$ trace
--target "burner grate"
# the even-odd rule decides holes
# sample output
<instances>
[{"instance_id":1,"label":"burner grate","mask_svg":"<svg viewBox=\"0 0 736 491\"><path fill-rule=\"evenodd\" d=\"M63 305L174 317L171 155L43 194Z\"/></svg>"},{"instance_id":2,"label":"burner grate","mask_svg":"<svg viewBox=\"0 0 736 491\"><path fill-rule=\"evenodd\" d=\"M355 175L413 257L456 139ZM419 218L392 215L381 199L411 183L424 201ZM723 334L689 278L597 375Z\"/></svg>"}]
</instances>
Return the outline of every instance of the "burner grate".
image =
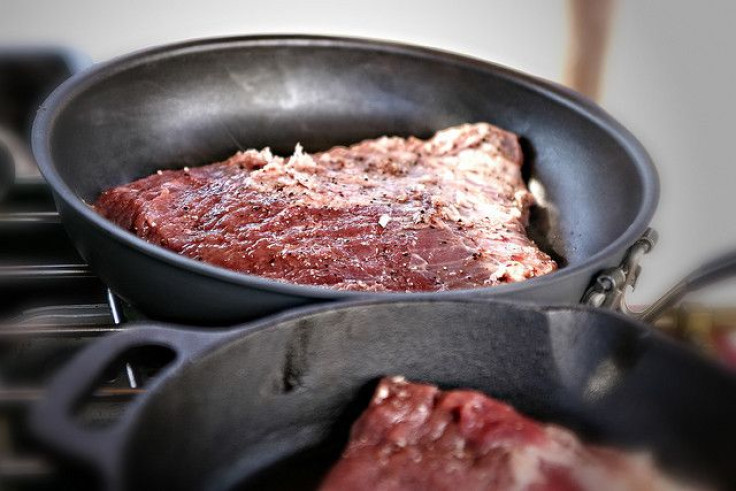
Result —
<instances>
[{"instance_id":1,"label":"burner grate","mask_svg":"<svg viewBox=\"0 0 736 491\"><path fill-rule=\"evenodd\" d=\"M43 184L39 183L20 183L15 186L0 209L0 311L0 489L83 489L93 482L81 472L72 473L37 446L27 431L24 423L30 406L44 396L44 388L50 377L80 349L96 338L126 329L122 306L119 300L89 269L70 244ZM92 394L80 417L97 424L115 419L135 396L143 391L142 386L153 369L129 360Z\"/></svg>"}]
</instances>

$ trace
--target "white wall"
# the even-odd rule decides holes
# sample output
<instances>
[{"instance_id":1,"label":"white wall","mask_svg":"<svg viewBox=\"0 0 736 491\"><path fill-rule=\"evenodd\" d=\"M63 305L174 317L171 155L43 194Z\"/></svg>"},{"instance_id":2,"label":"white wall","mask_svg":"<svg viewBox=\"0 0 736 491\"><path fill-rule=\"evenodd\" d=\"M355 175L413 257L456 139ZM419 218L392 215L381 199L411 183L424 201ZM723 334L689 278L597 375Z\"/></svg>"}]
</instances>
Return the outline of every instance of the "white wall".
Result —
<instances>
[{"instance_id":1,"label":"white wall","mask_svg":"<svg viewBox=\"0 0 736 491\"><path fill-rule=\"evenodd\" d=\"M736 159L732 145L736 140L736 64L734 57L736 42L736 3L729 0L713 0L706 2L662 0L627 0L622 3L609 59L603 105L635 133L649 150L659 168L662 187L662 197L655 224L662 236L657 250L646 262L637 299L647 300L673 282L688 269L728 247L736 248ZM726 287L708 293L711 300L736 304L736 285L732 282Z\"/></svg>"},{"instance_id":2,"label":"white wall","mask_svg":"<svg viewBox=\"0 0 736 491\"><path fill-rule=\"evenodd\" d=\"M229 0L194 1L128 0L107 1L95 0L0 0L0 42L35 41L61 42L81 48L97 59L104 59L133 49L182 39L216 35L277 32L300 32L350 35L393 39L439 47L471 54L514 66L550 78L559 76L565 39L565 0L541 0L526 2L487 0L433 2L425 0L374 0L370 1L322 0L261 0L257 1Z\"/></svg>"},{"instance_id":3,"label":"white wall","mask_svg":"<svg viewBox=\"0 0 736 491\"><path fill-rule=\"evenodd\" d=\"M736 73L734 62L736 3L729 1L619 0L602 104L641 138L659 166L664 194L655 223L662 236L659 248L647 261L636 300L648 302L679 276L706 257L730 245L736 247L736 228L732 200L736 175L732 146L734 128ZM277 0L193 2L69 0L59 1L0 0L0 44L49 42L75 46L99 60L145 46L201 36L273 32L310 32L386 38L439 47L499 62L553 80L561 79L567 29L564 0L512 1L491 0L430 2L426 1L375 0L370 2ZM719 297L736 302L736 285L720 292Z\"/></svg>"}]
</instances>

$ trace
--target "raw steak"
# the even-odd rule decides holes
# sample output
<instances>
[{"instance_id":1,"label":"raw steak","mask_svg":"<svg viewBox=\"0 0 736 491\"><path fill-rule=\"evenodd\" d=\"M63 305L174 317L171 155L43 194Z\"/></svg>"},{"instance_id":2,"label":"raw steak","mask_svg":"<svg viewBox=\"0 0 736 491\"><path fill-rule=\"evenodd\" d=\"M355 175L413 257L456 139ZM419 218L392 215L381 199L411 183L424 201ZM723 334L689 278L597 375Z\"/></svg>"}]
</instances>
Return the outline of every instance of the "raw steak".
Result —
<instances>
[{"instance_id":1,"label":"raw steak","mask_svg":"<svg viewBox=\"0 0 736 491\"><path fill-rule=\"evenodd\" d=\"M391 291L432 291L480 287L519 281L554 271L556 263L527 237L525 229L532 198L521 177L522 153L516 136L484 122L445 129L426 141L415 138L384 137L309 155L299 146L290 158L275 157L268 149L241 151L226 161L192 169L165 171L104 192L94 206L99 213L142 238L189 257L238 271L299 284L322 285L344 290Z\"/></svg>"},{"instance_id":2,"label":"raw steak","mask_svg":"<svg viewBox=\"0 0 736 491\"><path fill-rule=\"evenodd\" d=\"M431 385L409 383L399 376L381 381L368 408L353 426L350 442L341 459L328 475L321 486L322 490L384 491L393 490L499 490L556 491L589 490L604 491L684 489L658 473L645 455L630 455L610 449L583 445L569 430L538 423L519 414L509 406L475 391L459 390L444 392Z\"/></svg>"}]
</instances>

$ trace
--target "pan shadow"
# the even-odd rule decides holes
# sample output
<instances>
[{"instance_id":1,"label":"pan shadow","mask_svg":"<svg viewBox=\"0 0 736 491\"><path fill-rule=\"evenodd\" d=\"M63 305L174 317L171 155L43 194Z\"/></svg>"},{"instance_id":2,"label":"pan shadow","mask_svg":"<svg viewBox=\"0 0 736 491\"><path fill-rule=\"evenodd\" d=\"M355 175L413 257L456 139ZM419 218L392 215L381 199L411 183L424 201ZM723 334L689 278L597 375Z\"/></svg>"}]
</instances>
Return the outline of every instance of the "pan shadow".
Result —
<instances>
[{"instance_id":1,"label":"pan shadow","mask_svg":"<svg viewBox=\"0 0 736 491\"><path fill-rule=\"evenodd\" d=\"M560 235L557 225L557 211L553 204L547 200L544 185L537 177L536 168L536 160L537 154L531 142L526 137L520 137L519 141L523 152L524 160L522 167L522 177L524 182L535 197L536 204L531 207L529 213L529 224L526 229L528 235L537 245L541 250L547 254L557 263L560 268L567 266L568 262L566 258L559 250Z\"/></svg>"}]
</instances>

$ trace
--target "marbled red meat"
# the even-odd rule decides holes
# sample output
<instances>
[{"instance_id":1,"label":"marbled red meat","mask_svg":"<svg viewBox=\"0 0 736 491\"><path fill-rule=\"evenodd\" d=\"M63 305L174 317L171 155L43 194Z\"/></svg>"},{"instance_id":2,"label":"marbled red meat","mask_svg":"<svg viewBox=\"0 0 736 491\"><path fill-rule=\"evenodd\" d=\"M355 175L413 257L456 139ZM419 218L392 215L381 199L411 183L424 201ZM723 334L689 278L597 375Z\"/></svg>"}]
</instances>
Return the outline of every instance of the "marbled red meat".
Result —
<instances>
[{"instance_id":1,"label":"marbled red meat","mask_svg":"<svg viewBox=\"0 0 736 491\"><path fill-rule=\"evenodd\" d=\"M627 454L607 448L583 445L570 431L551 425L543 425L519 414L511 407L477 392L468 390L441 391L435 386L407 382L401 376L381 380L368 408L353 426L350 441L340 460L322 483L321 490L384 491L433 490L548 491L603 491L687 489L660 474L644 454Z\"/></svg>"},{"instance_id":2,"label":"marbled red meat","mask_svg":"<svg viewBox=\"0 0 736 491\"><path fill-rule=\"evenodd\" d=\"M489 286L519 281L553 271L557 264L528 238L525 228L533 199L521 178L522 153L516 136L484 122L445 129L426 141L415 138L384 137L309 155L299 147L291 158L274 157L268 149L240 152L224 162L188 169L162 172L104 192L94 206L99 213L142 238L189 257L237 271L299 284L320 285L346 290L389 291L432 291Z\"/></svg>"}]
</instances>

